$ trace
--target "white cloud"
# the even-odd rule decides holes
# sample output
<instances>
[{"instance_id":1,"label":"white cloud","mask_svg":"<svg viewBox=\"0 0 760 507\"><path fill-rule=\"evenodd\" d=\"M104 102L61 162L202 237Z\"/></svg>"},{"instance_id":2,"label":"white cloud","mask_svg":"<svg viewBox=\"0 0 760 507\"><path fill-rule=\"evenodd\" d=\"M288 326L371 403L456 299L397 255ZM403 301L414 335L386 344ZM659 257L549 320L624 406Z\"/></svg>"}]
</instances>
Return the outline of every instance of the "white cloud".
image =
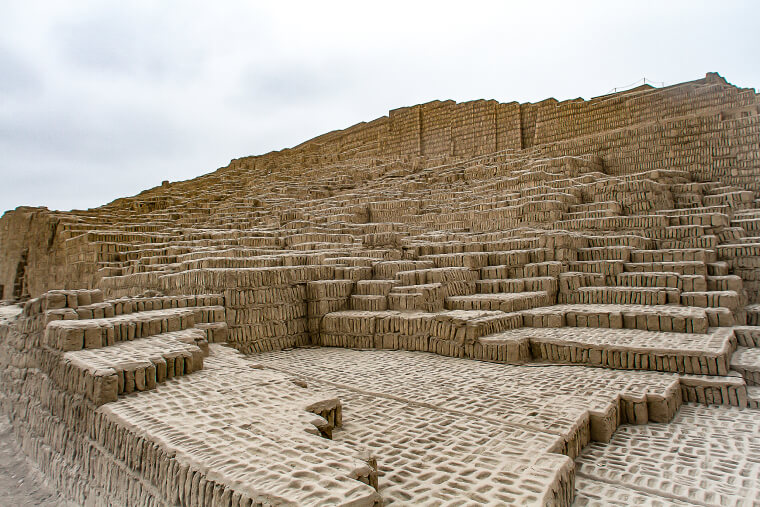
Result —
<instances>
[{"instance_id":1,"label":"white cloud","mask_svg":"<svg viewBox=\"0 0 760 507\"><path fill-rule=\"evenodd\" d=\"M759 38L755 25L760 10L754 2L633 2L490 2L474 0L469 2L244 2L58 2L26 1L4 6L0 30L0 209L26 204L63 208L96 206L169 180L186 179L217 169L232 158L289 147L319 134L385 115L389 109L436 99L470 100L480 98L526 101L594 96L643 77L672 84L718 71L736 84L755 87L760 81L756 60Z\"/></svg>"}]
</instances>

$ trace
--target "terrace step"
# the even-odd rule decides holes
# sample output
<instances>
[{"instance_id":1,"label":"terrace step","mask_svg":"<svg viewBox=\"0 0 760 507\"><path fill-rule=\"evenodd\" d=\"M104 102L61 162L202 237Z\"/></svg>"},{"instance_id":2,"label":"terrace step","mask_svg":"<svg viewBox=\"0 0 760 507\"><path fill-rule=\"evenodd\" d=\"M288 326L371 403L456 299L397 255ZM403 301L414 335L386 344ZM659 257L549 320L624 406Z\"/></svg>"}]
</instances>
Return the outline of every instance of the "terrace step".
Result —
<instances>
[{"instance_id":1,"label":"terrace step","mask_svg":"<svg viewBox=\"0 0 760 507\"><path fill-rule=\"evenodd\" d=\"M743 312L735 313L729 309L724 307L719 307L715 308L705 308L705 311L708 318L709 325L712 327L732 327L738 324L745 324L746 315Z\"/></svg>"},{"instance_id":2,"label":"terrace step","mask_svg":"<svg viewBox=\"0 0 760 507\"><path fill-rule=\"evenodd\" d=\"M382 311L387 309L388 305L388 297L384 295L352 295L350 301L350 306L352 310L371 311Z\"/></svg>"},{"instance_id":3,"label":"terrace step","mask_svg":"<svg viewBox=\"0 0 760 507\"><path fill-rule=\"evenodd\" d=\"M581 287L566 295L568 303L595 304L624 304L647 305L654 305L679 304L680 289L674 288L621 287L600 286L593 287Z\"/></svg>"},{"instance_id":4,"label":"terrace step","mask_svg":"<svg viewBox=\"0 0 760 507\"><path fill-rule=\"evenodd\" d=\"M395 286L400 284L395 280L361 280L356 283L354 294L359 295L378 295L387 296L393 288Z\"/></svg>"},{"instance_id":5,"label":"terrace step","mask_svg":"<svg viewBox=\"0 0 760 507\"><path fill-rule=\"evenodd\" d=\"M739 372L744 378L747 384L753 386L760 386L760 348L738 347L731 357L730 365L732 370Z\"/></svg>"},{"instance_id":6,"label":"terrace step","mask_svg":"<svg viewBox=\"0 0 760 507\"><path fill-rule=\"evenodd\" d=\"M556 277L531 277L533 278L498 279L482 279L475 282L477 292L481 294L508 293L518 293L527 292L544 291L552 295L557 293L558 289L558 281Z\"/></svg>"},{"instance_id":7,"label":"terrace step","mask_svg":"<svg viewBox=\"0 0 760 507\"><path fill-rule=\"evenodd\" d=\"M760 386L747 386L746 391L747 389L747 397L748 403L747 405L749 408L760 409Z\"/></svg>"},{"instance_id":8,"label":"terrace step","mask_svg":"<svg viewBox=\"0 0 760 507\"><path fill-rule=\"evenodd\" d=\"M502 332L497 335L480 338L481 343L494 343L497 338L506 344L523 344L527 340L530 344L530 354L533 360L566 363L573 363L619 369L632 369L708 375L727 375L729 358L737 343L732 330L728 328L711 328L704 334L643 331L635 329L605 329L595 328L585 329L565 327L566 328L542 329L523 328ZM521 356L509 355L509 361L526 360ZM517 348L513 345L511 352Z\"/></svg>"},{"instance_id":9,"label":"terrace step","mask_svg":"<svg viewBox=\"0 0 760 507\"><path fill-rule=\"evenodd\" d=\"M716 261L718 262L706 263L708 271L708 276L725 276L729 275L730 267L728 263L724 261Z\"/></svg>"},{"instance_id":10,"label":"terrace step","mask_svg":"<svg viewBox=\"0 0 760 507\"><path fill-rule=\"evenodd\" d=\"M731 220L731 225L740 227L746 231L747 233L754 234L758 233L760 230L760 218L756 217L748 218L742 217L740 218L735 218Z\"/></svg>"},{"instance_id":11,"label":"terrace step","mask_svg":"<svg viewBox=\"0 0 760 507\"><path fill-rule=\"evenodd\" d=\"M103 348L72 351L64 353L60 374L55 376L62 387L75 394L81 394L97 406L117 399L119 395L154 389L157 383L202 369L204 353L202 343L208 351L205 331L201 329L191 328L178 331L164 333L134 341L122 342Z\"/></svg>"},{"instance_id":12,"label":"terrace step","mask_svg":"<svg viewBox=\"0 0 760 507\"><path fill-rule=\"evenodd\" d=\"M671 226L682 225L680 226L693 225L698 225L706 228L715 227L724 227L729 225L729 216L724 213L701 211L703 212L698 212L675 214L664 214L669 218Z\"/></svg>"},{"instance_id":13,"label":"terrace step","mask_svg":"<svg viewBox=\"0 0 760 507\"><path fill-rule=\"evenodd\" d=\"M614 260L618 260L626 262L630 262L631 254L634 248L627 246L611 246L607 247L597 247L581 248L577 249L578 261L593 261Z\"/></svg>"},{"instance_id":14,"label":"terrace step","mask_svg":"<svg viewBox=\"0 0 760 507\"><path fill-rule=\"evenodd\" d=\"M704 262L698 261L678 261L674 262L666 261L660 262L637 262L624 263L624 268L626 272L674 272L680 275L696 275L707 276L707 268Z\"/></svg>"},{"instance_id":15,"label":"terrace step","mask_svg":"<svg viewBox=\"0 0 760 507\"><path fill-rule=\"evenodd\" d=\"M708 291L725 291L730 290L739 293L743 290L743 282L740 276L734 275L718 275L716 276L707 276L706 279Z\"/></svg>"},{"instance_id":16,"label":"terrace step","mask_svg":"<svg viewBox=\"0 0 760 507\"><path fill-rule=\"evenodd\" d=\"M462 292L462 288L456 284L428 283L429 284L406 285L395 285L387 297L387 308L391 310L416 310L428 312L435 312L444 310L444 302L446 294L451 291L455 294Z\"/></svg>"},{"instance_id":17,"label":"terrace step","mask_svg":"<svg viewBox=\"0 0 760 507\"><path fill-rule=\"evenodd\" d=\"M738 372L730 371L725 375L721 376L711 375L699 375L679 374L683 402L695 402L707 405L728 405L743 408L748 407L747 392L747 386L744 378Z\"/></svg>"},{"instance_id":18,"label":"terrace step","mask_svg":"<svg viewBox=\"0 0 760 507\"><path fill-rule=\"evenodd\" d=\"M620 203L616 201L602 201L598 202L579 204L571 204L568 209L571 212L605 211L610 211L617 215L622 212L622 207Z\"/></svg>"},{"instance_id":19,"label":"terrace step","mask_svg":"<svg viewBox=\"0 0 760 507\"><path fill-rule=\"evenodd\" d=\"M600 304L596 305L562 304L548 307L532 309L521 312L525 327L578 327L624 329L633 329L687 333L706 333L709 326L709 318L705 309L672 305L657 306Z\"/></svg>"},{"instance_id":20,"label":"terrace step","mask_svg":"<svg viewBox=\"0 0 760 507\"><path fill-rule=\"evenodd\" d=\"M553 302L552 299L546 291L535 291L535 292L478 294L467 296L461 296L447 297L445 300L446 308L450 310L496 310L504 312L513 312L545 306L549 305Z\"/></svg>"},{"instance_id":21,"label":"terrace step","mask_svg":"<svg viewBox=\"0 0 760 507\"><path fill-rule=\"evenodd\" d=\"M563 213L562 220L570 220L586 218L604 218L608 217L619 216L619 214L614 212L614 210L598 210L596 211L589 211L567 212Z\"/></svg>"},{"instance_id":22,"label":"terrace step","mask_svg":"<svg viewBox=\"0 0 760 507\"><path fill-rule=\"evenodd\" d=\"M734 210L746 209L751 207L754 197L754 193L750 191L728 191L724 193L717 193L703 196L703 202L705 206L716 206L724 204L728 204Z\"/></svg>"},{"instance_id":23,"label":"terrace step","mask_svg":"<svg viewBox=\"0 0 760 507\"><path fill-rule=\"evenodd\" d=\"M48 323L44 331L43 344L49 348L65 352L83 349L99 348L123 341L191 328L197 323L220 322L224 321L224 306L208 306L154 310L118 315L110 318L75 320L54 320Z\"/></svg>"},{"instance_id":24,"label":"terrace step","mask_svg":"<svg viewBox=\"0 0 760 507\"><path fill-rule=\"evenodd\" d=\"M638 249L632 250L630 258L632 263L672 262L695 261L706 263L707 262L714 262L716 258L715 250L696 248L688 249L670 249L642 250Z\"/></svg>"},{"instance_id":25,"label":"terrace step","mask_svg":"<svg viewBox=\"0 0 760 507\"><path fill-rule=\"evenodd\" d=\"M733 329L739 346L744 347L760 347L760 326L734 326Z\"/></svg>"},{"instance_id":26,"label":"terrace step","mask_svg":"<svg viewBox=\"0 0 760 507\"><path fill-rule=\"evenodd\" d=\"M621 287L647 287L670 288L677 288L683 291L702 291L707 290L706 277L699 275L680 275L674 272L626 272L617 274L616 281L616 286Z\"/></svg>"},{"instance_id":27,"label":"terrace step","mask_svg":"<svg viewBox=\"0 0 760 507\"><path fill-rule=\"evenodd\" d=\"M478 338L522 326L522 319L520 313L506 313L499 311L465 311L457 310L432 313L419 311L413 312L387 310L374 312L362 311L344 311L328 313L322 319L319 331L319 344L323 346L333 346L353 348L397 349L404 350L427 351L457 357L472 357L473 347Z\"/></svg>"},{"instance_id":28,"label":"terrace step","mask_svg":"<svg viewBox=\"0 0 760 507\"><path fill-rule=\"evenodd\" d=\"M166 309L206 306L221 306L224 302L223 296L214 294L171 296L161 296L122 298L104 301L100 290L80 290L78 291L51 291L40 299L40 304L44 305L43 313L54 315L63 315L63 319L88 319L107 318L137 312Z\"/></svg>"},{"instance_id":29,"label":"terrace step","mask_svg":"<svg viewBox=\"0 0 760 507\"><path fill-rule=\"evenodd\" d=\"M208 343L227 343L229 336L229 329L226 322L222 321L221 322L196 323L194 329L201 329L206 335L206 339Z\"/></svg>"},{"instance_id":30,"label":"terrace step","mask_svg":"<svg viewBox=\"0 0 760 507\"><path fill-rule=\"evenodd\" d=\"M604 259L605 260L573 261L567 262L567 268L563 271L572 272L585 273L589 274L593 273L605 276L606 277L614 277L623 272L626 261L613 259L612 260Z\"/></svg>"},{"instance_id":31,"label":"terrace step","mask_svg":"<svg viewBox=\"0 0 760 507\"><path fill-rule=\"evenodd\" d=\"M682 292L680 295L680 303L685 306L689 306L707 308L716 308L723 307L735 312L739 309L741 302L741 298L737 291L712 291L690 292Z\"/></svg>"},{"instance_id":32,"label":"terrace step","mask_svg":"<svg viewBox=\"0 0 760 507\"><path fill-rule=\"evenodd\" d=\"M746 306L745 308L747 319L746 324L750 326L760 326L760 303L755 303Z\"/></svg>"},{"instance_id":33,"label":"terrace step","mask_svg":"<svg viewBox=\"0 0 760 507\"><path fill-rule=\"evenodd\" d=\"M532 360L531 347L529 336L525 334L514 332L519 330L511 330L494 334L478 338L474 348L474 359L497 362L510 363L524 363Z\"/></svg>"}]
</instances>

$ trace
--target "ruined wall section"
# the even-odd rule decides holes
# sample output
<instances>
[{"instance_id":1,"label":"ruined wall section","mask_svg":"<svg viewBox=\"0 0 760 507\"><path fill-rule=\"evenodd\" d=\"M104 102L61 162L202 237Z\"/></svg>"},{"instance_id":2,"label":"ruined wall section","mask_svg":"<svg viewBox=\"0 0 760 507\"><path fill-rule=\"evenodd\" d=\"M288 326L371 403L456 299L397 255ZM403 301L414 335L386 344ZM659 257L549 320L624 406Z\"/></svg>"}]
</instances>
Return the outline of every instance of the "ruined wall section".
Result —
<instances>
[{"instance_id":1,"label":"ruined wall section","mask_svg":"<svg viewBox=\"0 0 760 507\"><path fill-rule=\"evenodd\" d=\"M756 177L760 172L760 154L758 150L760 135L760 118L757 114L747 115L732 119L724 119L726 115L718 113L690 117L652 123L579 139L574 139L542 146L542 152L547 156L568 156L595 153L602 157L606 173L614 175L630 174L657 169L676 169L685 170L697 181L718 180L725 184L740 187L760 194L760 180Z\"/></svg>"},{"instance_id":2,"label":"ruined wall section","mask_svg":"<svg viewBox=\"0 0 760 507\"><path fill-rule=\"evenodd\" d=\"M479 100L466 102L438 101L391 110L388 116L320 136L293 148L235 161L254 160L257 167L280 168L285 164L300 167L328 166L336 162L376 158L389 160L419 157L434 158L446 157L465 158L506 151L531 149L570 141L609 153L618 148L621 139L626 138L630 144L646 145L650 138L639 136L677 118L687 118L691 121L712 123L716 114L722 122L733 120L749 121L760 113L760 100L754 90L737 88L715 74L709 74L703 79L659 89L641 87L630 91L598 97L590 100L574 99L560 102L551 98L537 103L502 103L492 100ZM699 134L715 134L723 129L722 138L733 146L739 160L747 153L756 151L756 142L746 136L742 128L723 124L704 128ZM692 157L699 157L708 163L724 157L723 141L713 153L707 150L697 153L702 146L698 142L691 145ZM674 131L666 138L675 152L693 140ZM679 168L690 167L672 155L668 160ZM650 156L649 163L656 163L661 156ZM613 161L613 166L625 163Z\"/></svg>"},{"instance_id":3,"label":"ruined wall section","mask_svg":"<svg viewBox=\"0 0 760 507\"><path fill-rule=\"evenodd\" d=\"M64 241L69 237L63 228L58 216L43 208L20 207L15 210L6 212L0 220L0 250L3 254L0 264L0 296L4 299L21 299L44 292L50 286L76 285L82 287L92 285L92 280L85 280L86 276L81 276L83 267L69 259ZM93 266L94 256L83 256L81 260ZM94 248L88 244L89 249Z\"/></svg>"},{"instance_id":4,"label":"ruined wall section","mask_svg":"<svg viewBox=\"0 0 760 507\"><path fill-rule=\"evenodd\" d=\"M29 235L29 227L33 213L32 208L20 208L5 213L0 221L0 248L3 252L3 257L0 263L0 283L3 300L16 297L17 290L13 290L15 285L24 283L27 262ZM17 276L20 268L22 277Z\"/></svg>"},{"instance_id":5,"label":"ruined wall section","mask_svg":"<svg viewBox=\"0 0 760 507\"><path fill-rule=\"evenodd\" d=\"M258 186L263 178L271 184L262 195L261 214L272 213L275 205L289 207L277 194L286 194L288 188L312 171L335 171L334 186L339 189L363 184L384 170L372 171L373 164L414 163L414 167L435 166L443 162L501 152L540 149L546 156L600 154L608 174L627 174L654 169L685 169L698 181L719 180L760 194L758 137L760 101L754 90L734 87L715 74L708 74L704 79L660 89L642 88L585 101L580 99L559 102L552 98L535 104L502 103L483 100L460 103L440 101L392 110L388 116L320 136L293 148L232 161L229 166L199 178L145 191L136 197L120 199L104 208L114 212L104 221L109 223L125 212L128 218L174 207L187 224L201 223L222 206L232 210L250 203L239 201L229 182ZM99 269L118 257L109 241L80 235L89 229L63 231L72 215L50 212L41 208L23 208L6 214L0 221L0 282L3 299L39 294L50 288L92 288L97 282ZM170 196L179 189L190 198L180 205ZM314 189L329 197L332 188ZM186 215L190 206L194 216Z\"/></svg>"},{"instance_id":6,"label":"ruined wall section","mask_svg":"<svg viewBox=\"0 0 760 507\"><path fill-rule=\"evenodd\" d=\"M390 156L403 154L416 155L421 155L421 131L422 105L418 105L389 111L389 125L387 150L386 154Z\"/></svg>"},{"instance_id":7,"label":"ruined wall section","mask_svg":"<svg viewBox=\"0 0 760 507\"><path fill-rule=\"evenodd\" d=\"M496 103L496 151L515 150L522 149L520 104L516 102L508 103Z\"/></svg>"},{"instance_id":8,"label":"ruined wall section","mask_svg":"<svg viewBox=\"0 0 760 507\"><path fill-rule=\"evenodd\" d=\"M420 117L419 124L420 131L419 135L420 141L419 153L422 155L435 158L452 154L452 138L457 135L453 127L451 119L455 112L455 103L451 101L442 102L437 101L425 104L419 108L419 113Z\"/></svg>"},{"instance_id":9,"label":"ruined wall section","mask_svg":"<svg viewBox=\"0 0 760 507\"><path fill-rule=\"evenodd\" d=\"M215 505L287 505L336 504L329 499L308 497L318 481L331 481L330 491L353 505L375 505L377 483L370 456L362 463L350 448L321 436L340 424L340 403L334 396L306 392L306 388L294 385L288 376L255 370L240 355L213 343L227 339L221 295L104 300L101 290L51 291L18 307L4 307L0 319L0 410L12 423L13 431L25 454L34 460L59 494L78 505L118 506ZM315 449L297 469L319 468L321 473L305 472L315 483L292 489L292 466L279 476L271 474L271 464L293 459L291 450L305 445ZM255 431L216 431L225 416L243 422L251 416L257 418ZM259 396L231 395L229 378L256 390ZM229 457L225 467L210 467L226 449L234 449L242 458ZM334 489L334 480L346 485L348 495ZM321 466L329 458L330 467Z\"/></svg>"},{"instance_id":10,"label":"ruined wall section","mask_svg":"<svg viewBox=\"0 0 760 507\"><path fill-rule=\"evenodd\" d=\"M586 101L576 100L559 102L545 101L536 105L536 126L534 144L538 145L587 136L642 124L660 121L664 118L674 118L686 116L696 116L716 112L743 110L756 115L758 102L754 90L737 88L721 83L706 85L689 83L672 87L605 96Z\"/></svg>"},{"instance_id":11,"label":"ruined wall section","mask_svg":"<svg viewBox=\"0 0 760 507\"><path fill-rule=\"evenodd\" d=\"M327 165L339 161L373 158L397 159L420 156L431 158L448 157L472 157L507 150L518 150L522 148L520 104L515 102L503 104L493 100L479 100L460 103L449 101L438 101L392 110L387 117L382 117L368 123L361 123L344 130L329 133L292 148L252 158L279 160L285 159L301 161L308 165Z\"/></svg>"},{"instance_id":12,"label":"ruined wall section","mask_svg":"<svg viewBox=\"0 0 760 507\"><path fill-rule=\"evenodd\" d=\"M213 287L224 296L227 324L229 331L227 342L244 353L257 353L310 344L312 340L309 324L309 310L306 284L320 280L331 280L336 277L335 267L327 265L306 265L310 260L294 258L287 260L294 265L244 268L229 268L205 267L162 276L157 278L161 291L166 294L201 294Z\"/></svg>"},{"instance_id":13,"label":"ruined wall section","mask_svg":"<svg viewBox=\"0 0 760 507\"><path fill-rule=\"evenodd\" d=\"M461 104L452 120L452 154L456 157L476 156L496 152L496 101L474 101Z\"/></svg>"}]
</instances>

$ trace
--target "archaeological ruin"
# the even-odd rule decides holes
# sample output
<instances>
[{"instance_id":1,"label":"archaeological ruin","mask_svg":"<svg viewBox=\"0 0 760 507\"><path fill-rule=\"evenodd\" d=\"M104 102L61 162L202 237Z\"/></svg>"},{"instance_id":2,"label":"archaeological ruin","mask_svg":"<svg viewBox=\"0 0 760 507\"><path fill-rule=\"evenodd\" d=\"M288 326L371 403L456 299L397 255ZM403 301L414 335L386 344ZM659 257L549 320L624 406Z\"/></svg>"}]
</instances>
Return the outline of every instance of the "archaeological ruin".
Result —
<instances>
[{"instance_id":1,"label":"archaeological ruin","mask_svg":"<svg viewBox=\"0 0 760 507\"><path fill-rule=\"evenodd\" d=\"M94 209L63 212L25 206L5 213L0 223L0 405L21 448L62 496L81 506L456 505L760 505L760 95L710 72L702 79L660 88L644 86L591 99L521 103L437 101L390 111L387 116L325 134L290 149L232 160L228 166L189 181L170 182Z\"/></svg>"}]
</instances>

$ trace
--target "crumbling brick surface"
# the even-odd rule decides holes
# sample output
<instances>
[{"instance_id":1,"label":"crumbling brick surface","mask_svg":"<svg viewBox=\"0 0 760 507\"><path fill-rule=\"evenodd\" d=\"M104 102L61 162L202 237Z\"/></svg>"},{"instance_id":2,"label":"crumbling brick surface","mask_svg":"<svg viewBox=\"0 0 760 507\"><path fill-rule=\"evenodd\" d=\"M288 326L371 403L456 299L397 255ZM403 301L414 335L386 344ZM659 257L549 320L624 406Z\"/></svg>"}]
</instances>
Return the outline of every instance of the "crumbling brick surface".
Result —
<instances>
[{"instance_id":1,"label":"crumbling brick surface","mask_svg":"<svg viewBox=\"0 0 760 507\"><path fill-rule=\"evenodd\" d=\"M21 446L65 498L84 505L399 505L610 504L732 504L760 499L754 454L760 438L750 431L760 399L760 99L754 90L736 88L714 73L702 79L658 89L647 86L587 100L547 100L534 104L438 101L389 111L388 116L320 136L290 149L233 160L228 166L193 180L166 184L94 209L63 212L25 206L4 214L0 227L0 403ZM672 434L688 438L689 453L680 452ZM720 464L692 459L705 453L720 457ZM702 442L694 436L705 427L711 437Z\"/></svg>"}]
</instances>

